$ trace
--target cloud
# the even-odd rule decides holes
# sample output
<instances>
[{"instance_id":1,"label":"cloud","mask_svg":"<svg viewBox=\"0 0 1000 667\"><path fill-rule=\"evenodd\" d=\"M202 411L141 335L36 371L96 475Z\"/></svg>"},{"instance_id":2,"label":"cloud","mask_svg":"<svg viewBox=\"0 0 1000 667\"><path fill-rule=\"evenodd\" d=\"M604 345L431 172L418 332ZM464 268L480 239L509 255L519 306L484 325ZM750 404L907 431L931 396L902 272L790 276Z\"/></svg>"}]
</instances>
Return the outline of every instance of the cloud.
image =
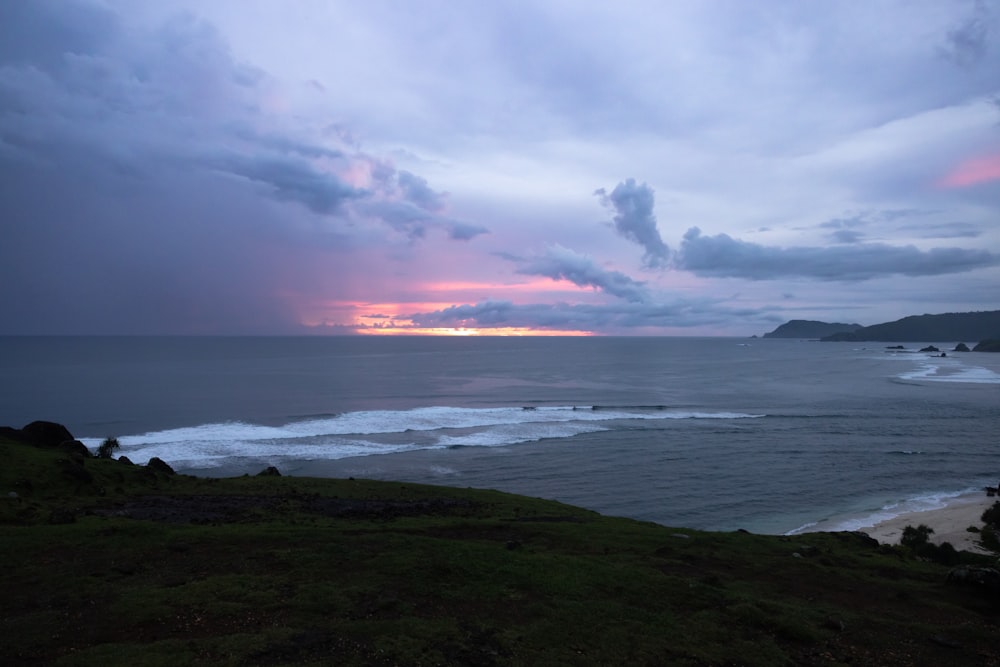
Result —
<instances>
[{"instance_id":1,"label":"cloud","mask_svg":"<svg viewBox=\"0 0 1000 667\"><path fill-rule=\"evenodd\" d=\"M833 240L838 243L857 243L864 237L864 233L855 228L864 226L868 224L862 215L859 215L848 218L837 218L829 220L820 224L819 228L835 230L829 234Z\"/></svg>"},{"instance_id":2,"label":"cloud","mask_svg":"<svg viewBox=\"0 0 1000 667\"><path fill-rule=\"evenodd\" d=\"M450 238L454 240L469 240L477 236L490 233L489 228L476 224L451 220L444 223Z\"/></svg>"},{"instance_id":3,"label":"cloud","mask_svg":"<svg viewBox=\"0 0 1000 667\"><path fill-rule=\"evenodd\" d=\"M370 193L363 189L355 188L339 180L335 175L321 172L305 161L275 156L250 156L232 155L212 162L218 170L230 173L266 185L268 194L280 201L297 201L318 214L328 215L340 212L345 201L368 197Z\"/></svg>"},{"instance_id":4,"label":"cloud","mask_svg":"<svg viewBox=\"0 0 1000 667\"><path fill-rule=\"evenodd\" d=\"M5 221L4 241L0 243L0 304L8 315L4 332L174 333L296 332L296 304L340 296L364 272L386 271L401 233L410 247L434 228L453 240L468 240L488 231L485 226L446 215L448 194L436 191L424 177L362 151L345 128L325 113L311 118L286 111L291 99L287 86L262 69L237 59L216 27L189 14L172 14L166 20L126 22L126 3L117 12L98 3L41 0L0 4L0 213ZM354 259L364 247L380 250L365 255L367 262Z\"/></svg>"},{"instance_id":5,"label":"cloud","mask_svg":"<svg viewBox=\"0 0 1000 667\"><path fill-rule=\"evenodd\" d=\"M919 225L902 225L898 227L899 231L909 232L910 231L914 232L922 238L929 239L964 238L976 238L982 236L982 231L978 226L971 223L963 222L952 222L948 223L927 224Z\"/></svg>"},{"instance_id":6,"label":"cloud","mask_svg":"<svg viewBox=\"0 0 1000 667\"><path fill-rule=\"evenodd\" d=\"M1000 154L971 158L965 160L949 173L939 180L937 186L944 188L964 188L992 182L1000 181Z\"/></svg>"},{"instance_id":7,"label":"cloud","mask_svg":"<svg viewBox=\"0 0 1000 667\"><path fill-rule=\"evenodd\" d=\"M580 304L557 303L515 304L509 301L494 300L473 304L456 305L436 311L412 313L404 317L418 327L458 327L486 329L511 327L590 331L611 331L626 332L644 329L671 328L681 329L716 324L735 317L751 320L765 320L767 314L761 309L749 308L737 309L727 307L714 300L675 300L670 302L650 303Z\"/></svg>"},{"instance_id":8,"label":"cloud","mask_svg":"<svg viewBox=\"0 0 1000 667\"><path fill-rule=\"evenodd\" d=\"M538 275L548 277L554 280L567 280L581 287L590 287L631 302L642 302L648 300L649 296L642 282L636 281L624 274L616 271L609 271L598 266L591 257L575 252L560 245L556 244L547 248L546 253L541 256L520 260L517 272L526 275Z\"/></svg>"},{"instance_id":9,"label":"cloud","mask_svg":"<svg viewBox=\"0 0 1000 667\"><path fill-rule=\"evenodd\" d=\"M858 281L895 275L916 276L931 276L964 272L1000 264L1000 257L987 251L956 248L935 248L925 251L909 246L900 247L874 243L827 247L771 247L734 239L726 234L705 237L696 226L687 231L675 261L676 267L702 276L743 278L753 280L772 280L781 278L798 277L828 281Z\"/></svg>"},{"instance_id":10,"label":"cloud","mask_svg":"<svg viewBox=\"0 0 1000 667\"><path fill-rule=\"evenodd\" d=\"M445 206L444 201L445 194L436 192L429 187L427 180L408 171L400 170L397 175L398 182L406 200L428 211L437 212L442 210Z\"/></svg>"},{"instance_id":11,"label":"cloud","mask_svg":"<svg viewBox=\"0 0 1000 667\"><path fill-rule=\"evenodd\" d=\"M977 65L982 62L988 53L991 34L995 28L992 24L991 9L984 0L975 0L972 13L958 25L947 32L942 52L947 59L966 69Z\"/></svg>"},{"instance_id":12,"label":"cloud","mask_svg":"<svg viewBox=\"0 0 1000 667\"><path fill-rule=\"evenodd\" d=\"M642 246L645 251L643 261L648 268L666 268L670 257L670 250L661 238L653 212L654 204L654 190L645 183L638 185L634 179L630 178L618 184L609 195L603 188L594 191L604 205L613 208L616 213L613 219L615 229L620 235Z\"/></svg>"}]
</instances>

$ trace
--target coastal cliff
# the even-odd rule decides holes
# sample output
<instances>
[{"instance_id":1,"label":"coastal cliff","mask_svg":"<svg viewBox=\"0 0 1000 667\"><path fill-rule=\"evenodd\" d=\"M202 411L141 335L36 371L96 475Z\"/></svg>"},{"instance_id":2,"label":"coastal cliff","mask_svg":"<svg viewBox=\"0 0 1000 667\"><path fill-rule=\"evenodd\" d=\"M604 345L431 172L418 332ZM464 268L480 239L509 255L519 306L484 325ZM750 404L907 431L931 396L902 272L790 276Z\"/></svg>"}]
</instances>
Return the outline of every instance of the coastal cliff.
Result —
<instances>
[{"instance_id":1,"label":"coastal cliff","mask_svg":"<svg viewBox=\"0 0 1000 667\"><path fill-rule=\"evenodd\" d=\"M823 337L822 341L847 341L904 342L935 342L980 341L987 339L1000 338L1000 310L960 313L928 314L907 317L894 321L860 328L856 330L837 333Z\"/></svg>"},{"instance_id":2,"label":"coastal cliff","mask_svg":"<svg viewBox=\"0 0 1000 667\"><path fill-rule=\"evenodd\" d=\"M791 320L769 332L764 334L762 338L808 338L812 339L825 337L843 332L852 332L863 327L859 324L829 323L820 321L808 320Z\"/></svg>"}]
</instances>

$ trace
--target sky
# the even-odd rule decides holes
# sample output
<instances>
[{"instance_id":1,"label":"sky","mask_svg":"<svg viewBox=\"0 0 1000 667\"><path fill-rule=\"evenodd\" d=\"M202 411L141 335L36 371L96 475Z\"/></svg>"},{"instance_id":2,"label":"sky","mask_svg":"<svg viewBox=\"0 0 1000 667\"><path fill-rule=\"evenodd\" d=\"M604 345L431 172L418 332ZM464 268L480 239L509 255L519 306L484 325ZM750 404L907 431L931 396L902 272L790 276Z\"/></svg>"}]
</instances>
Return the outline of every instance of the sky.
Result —
<instances>
[{"instance_id":1,"label":"sky","mask_svg":"<svg viewBox=\"0 0 1000 667\"><path fill-rule=\"evenodd\" d=\"M489 1L421 0L8 0L0 9L0 335L431 334L760 335L793 318L872 325L914 314L1000 309L1000 0L761 0Z\"/></svg>"}]
</instances>

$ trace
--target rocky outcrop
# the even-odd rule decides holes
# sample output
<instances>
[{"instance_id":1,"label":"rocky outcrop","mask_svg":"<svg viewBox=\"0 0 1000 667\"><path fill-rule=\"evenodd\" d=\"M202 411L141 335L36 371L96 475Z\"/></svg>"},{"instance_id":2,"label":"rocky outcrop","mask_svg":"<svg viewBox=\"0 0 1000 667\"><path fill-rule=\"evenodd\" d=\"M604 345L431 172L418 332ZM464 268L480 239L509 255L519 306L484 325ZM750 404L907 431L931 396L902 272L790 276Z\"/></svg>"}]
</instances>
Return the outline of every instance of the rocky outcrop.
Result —
<instances>
[{"instance_id":1,"label":"rocky outcrop","mask_svg":"<svg viewBox=\"0 0 1000 667\"><path fill-rule=\"evenodd\" d=\"M820 321L804 320L791 320L772 331L763 335L764 338L819 338L843 332L852 332L863 327L858 324L830 323Z\"/></svg>"},{"instance_id":2,"label":"rocky outcrop","mask_svg":"<svg viewBox=\"0 0 1000 667\"><path fill-rule=\"evenodd\" d=\"M994 337L996 338L986 339L977 344L973 349L974 352L1000 352L1000 337Z\"/></svg>"},{"instance_id":3,"label":"rocky outcrop","mask_svg":"<svg viewBox=\"0 0 1000 667\"><path fill-rule=\"evenodd\" d=\"M158 457L153 457L147 462L146 467L152 470L170 475L176 474L171 466Z\"/></svg>"},{"instance_id":4,"label":"rocky outcrop","mask_svg":"<svg viewBox=\"0 0 1000 667\"><path fill-rule=\"evenodd\" d=\"M66 427L57 423L45 421L36 421L24 426L21 430L24 441L37 446L54 448L67 441L72 441L75 439Z\"/></svg>"},{"instance_id":5,"label":"rocky outcrop","mask_svg":"<svg viewBox=\"0 0 1000 667\"><path fill-rule=\"evenodd\" d=\"M958 343L953 350L953 352L969 352L970 348L964 343Z\"/></svg>"},{"instance_id":6,"label":"rocky outcrop","mask_svg":"<svg viewBox=\"0 0 1000 667\"><path fill-rule=\"evenodd\" d=\"M62 450L69 454L81 457L88 457L92 454L83 443L76 439L64 425L53 422L43 421L34 421L20 429L9 427L0 427L0 436L37 447Z\"/></svg>"}]
</instances>

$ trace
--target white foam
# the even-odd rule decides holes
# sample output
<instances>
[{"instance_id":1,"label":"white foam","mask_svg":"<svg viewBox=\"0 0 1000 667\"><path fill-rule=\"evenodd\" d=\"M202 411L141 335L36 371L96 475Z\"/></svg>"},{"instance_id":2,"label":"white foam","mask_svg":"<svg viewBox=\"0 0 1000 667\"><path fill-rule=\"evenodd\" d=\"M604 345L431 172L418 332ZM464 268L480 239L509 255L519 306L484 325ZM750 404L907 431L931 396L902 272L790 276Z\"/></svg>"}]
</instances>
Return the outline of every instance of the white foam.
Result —
<instances>
[{"instance_id":1,"label":"white foam","mask_svg":"<svg viewBox=\"0 0 1000 667\"><path fill-rule=\"evenodd\" d=\"M942 366L938 364L926 363L915 370L900 374L899 378L909 380L924 380L938 382L974 383L978 384L1000 384L1000 374L992 370L980 367L950 366L942 372Z\"/></svg>"},{"instance_id":2,"label":"white foam","mask_svg":"<svg viewBox=\"0 0 1000 667\"><path fill-rule=\"evenodd\" d=\"M834 532L847 531L863 531L902 515L942 509L959 498L981 490L969 488L960 491L934 492L914 496L900 501L888 503L876 510L847 516L838 517L816 522L811 522L785 533L789 535L818 531Z\"/></svg>"},{"instance_id":3,"label":"white foam","mask_svg":"<svg viewBox=\"0 0 1000 667\"><path fill-rule=\"evenodd\" d=\"M397 411L358 411L328 418L299 421L276 427L254 425L243 422L217 423L118 437L122 454L139 463L158 457L179 468L218 466L232 459L246 458L274 463L289 459L332 459L393 453L417 449L433 449L457 446L503 446L552 438L562 438L606 429L602 422L627 419L659 420L676 419L738 419L764 416L743 413L680 411L663 408L577 408L567 406L524 409L520 407L481 408L431 407ZM85 444L94 448L100 444L100 439L84 439Z\"/></svg>"}]
</instances>

